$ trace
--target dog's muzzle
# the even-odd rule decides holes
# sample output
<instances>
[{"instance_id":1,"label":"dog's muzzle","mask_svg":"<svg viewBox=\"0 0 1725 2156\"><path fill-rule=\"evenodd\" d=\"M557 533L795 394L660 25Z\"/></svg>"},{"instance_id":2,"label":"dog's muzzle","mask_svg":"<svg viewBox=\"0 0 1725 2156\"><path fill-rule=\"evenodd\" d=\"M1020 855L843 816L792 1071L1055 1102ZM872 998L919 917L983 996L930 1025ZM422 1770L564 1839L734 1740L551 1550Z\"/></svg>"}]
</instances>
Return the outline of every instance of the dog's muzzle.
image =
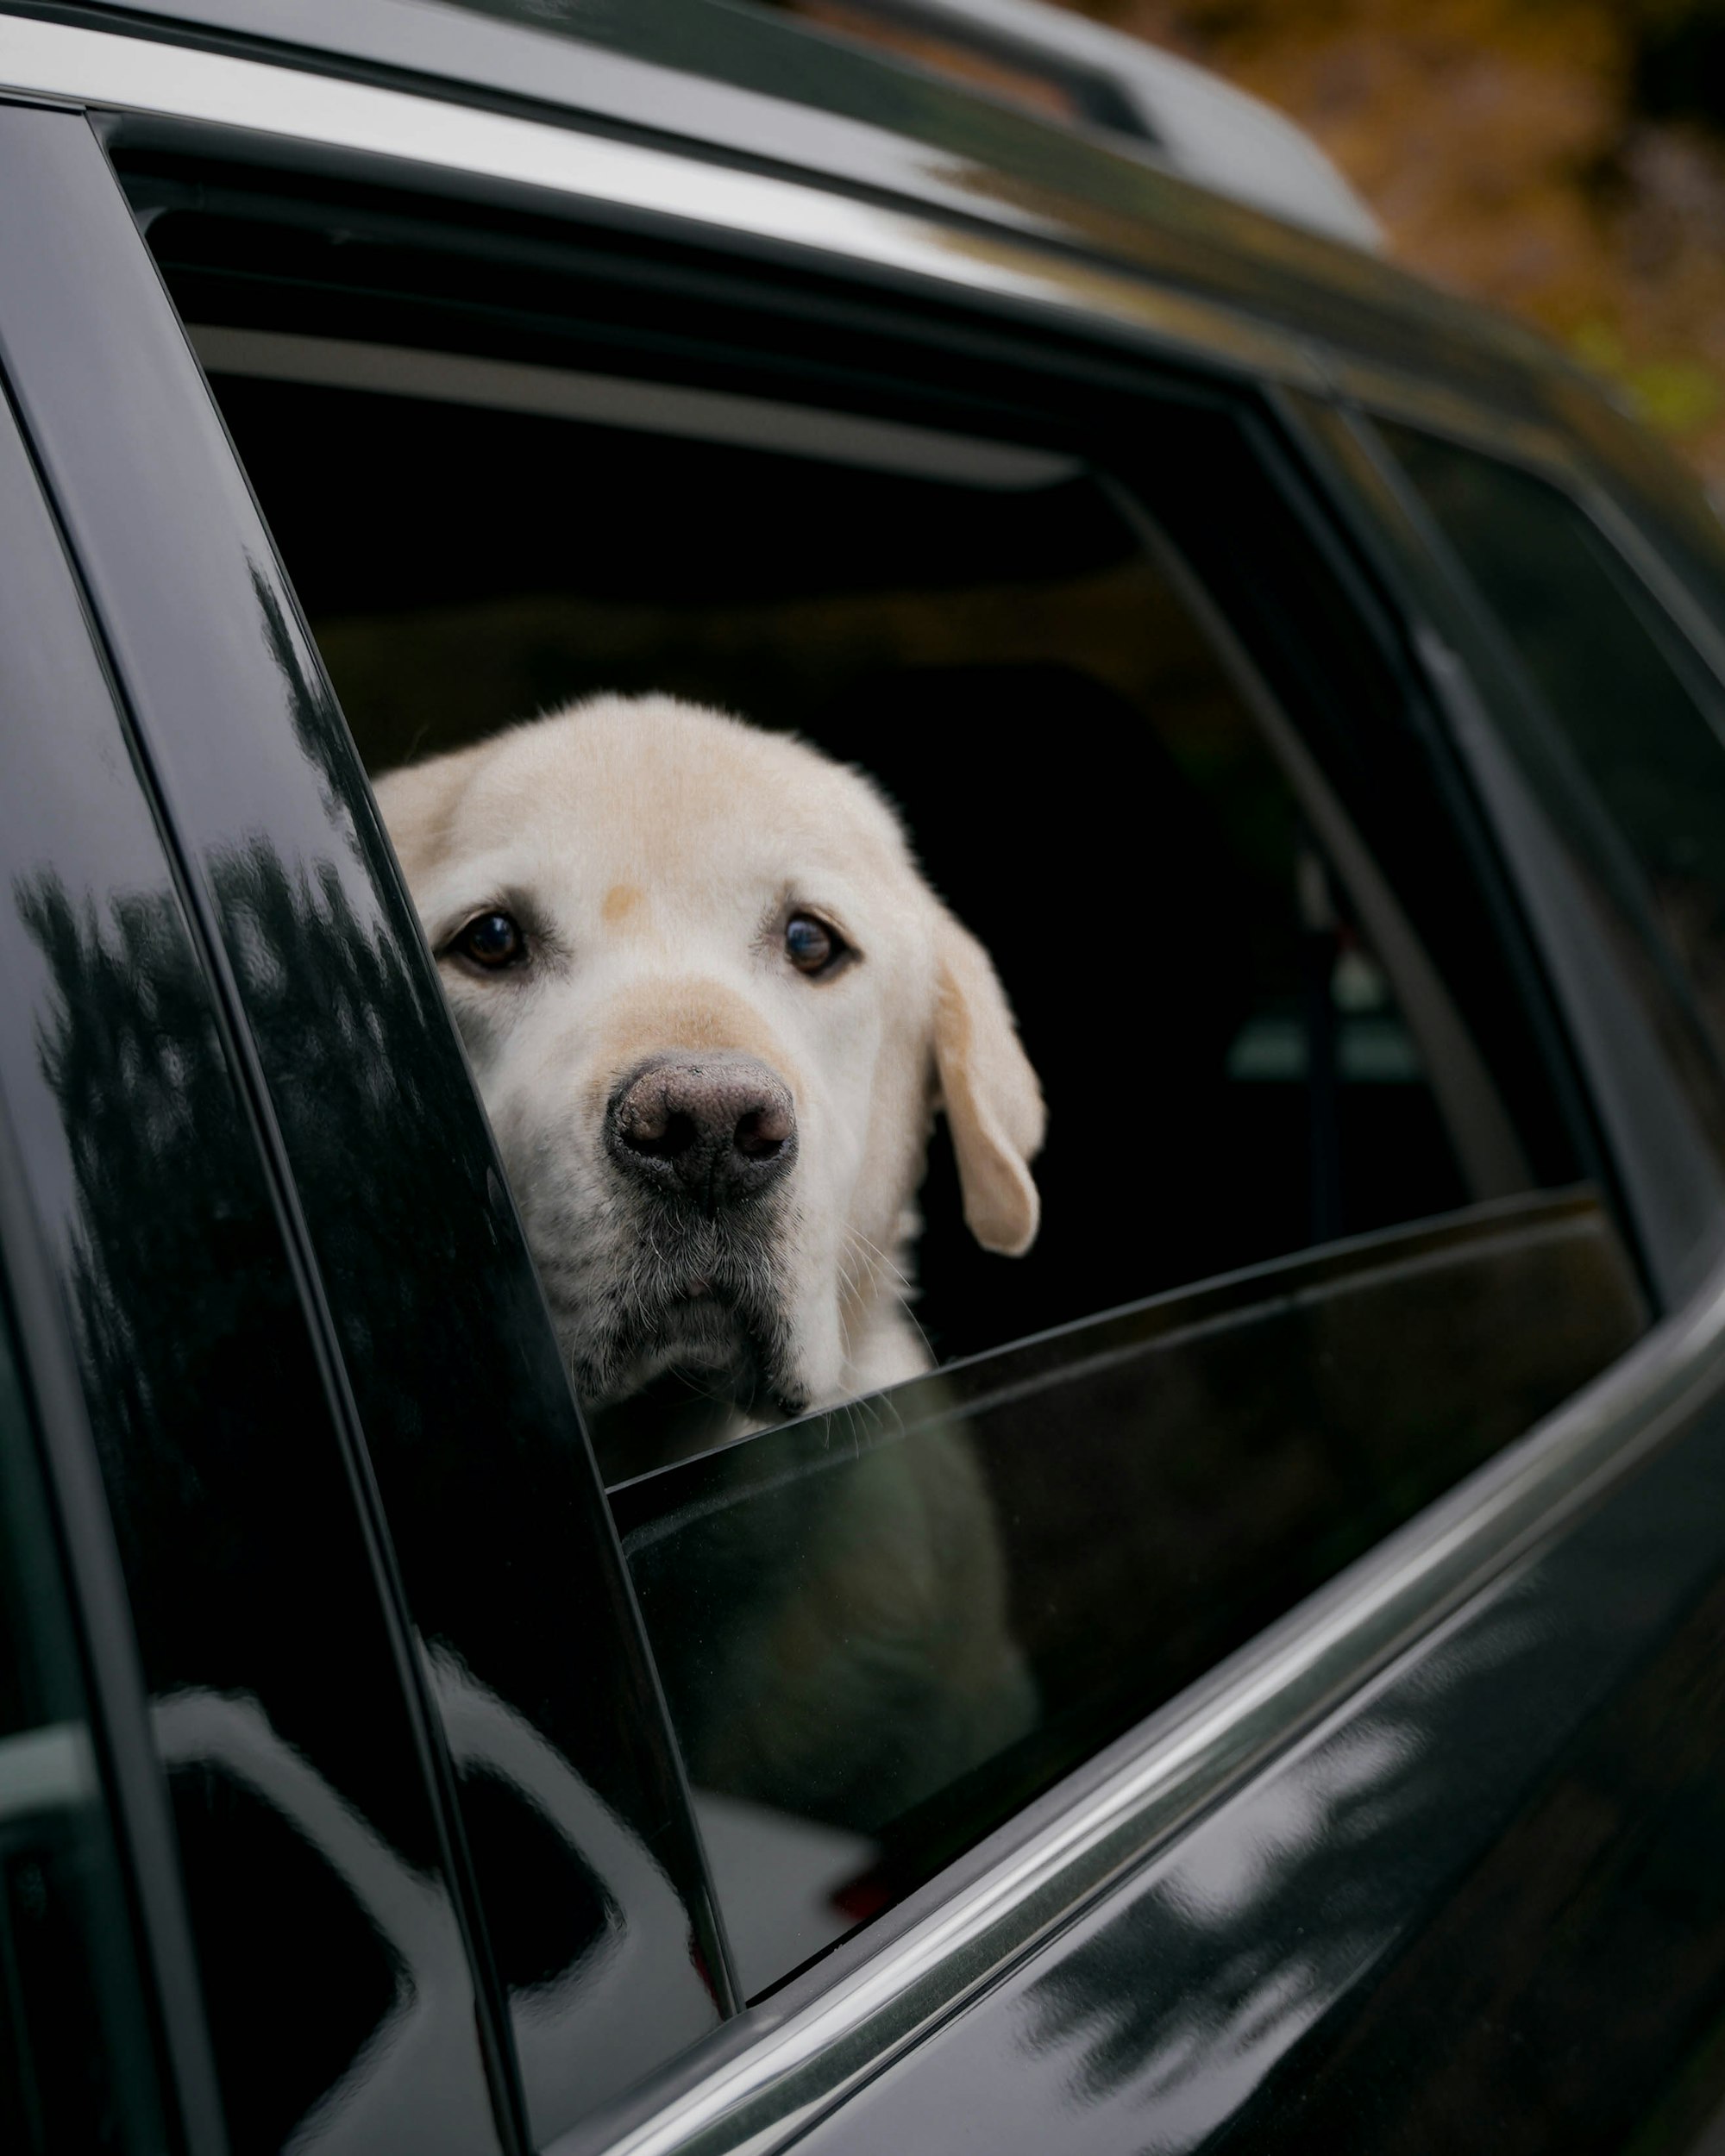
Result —
<instances>
[{"instance_id":1,"label":"dog's muzzle","mask_svg":"<svg viewBox=\"0 0 1725 2156\"><path fill-rule=\"evenodd\" d=\"M624 1080L612 1097L605 1122L605 1142L611 1159L628 1178L672 1203L693 1206L711 1219L750 1205L783 1181L796 1157L798 1138L794 1106L788 1087L765 1063L739 1053L723 1051L697 1057L668 1054L652 1058Z\"/></svg>"}]
</instances>

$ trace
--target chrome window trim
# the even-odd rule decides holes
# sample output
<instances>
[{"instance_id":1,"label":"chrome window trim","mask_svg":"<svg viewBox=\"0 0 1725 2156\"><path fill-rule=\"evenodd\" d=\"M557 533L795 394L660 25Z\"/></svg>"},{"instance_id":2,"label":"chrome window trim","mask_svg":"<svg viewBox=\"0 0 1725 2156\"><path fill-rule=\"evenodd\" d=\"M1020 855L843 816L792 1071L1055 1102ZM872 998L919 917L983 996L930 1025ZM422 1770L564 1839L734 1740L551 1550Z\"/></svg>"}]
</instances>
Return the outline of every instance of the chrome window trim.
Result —
<instances>
[{"instance_id":1,"label":"chrome window trim","mask_svg":"<svg viewBox=\"0 0 1725 2156\"><path fill-rule=\"evenodd\" d=\"M988 297L1110 329L1171 359L1202 357L1209 366L1317 388L1323 373L1304 341L1226 309L1081 258L1033 238L869 203L803 182L731 168L664 150L423 96L131 36L8 16L0 17L0 93L58 99L103 112L229 132L222 154L376 161L380 180L503 196L543 208L548 196L597 216L700 229L844 266Z\"/></svg>"}]
</instances>

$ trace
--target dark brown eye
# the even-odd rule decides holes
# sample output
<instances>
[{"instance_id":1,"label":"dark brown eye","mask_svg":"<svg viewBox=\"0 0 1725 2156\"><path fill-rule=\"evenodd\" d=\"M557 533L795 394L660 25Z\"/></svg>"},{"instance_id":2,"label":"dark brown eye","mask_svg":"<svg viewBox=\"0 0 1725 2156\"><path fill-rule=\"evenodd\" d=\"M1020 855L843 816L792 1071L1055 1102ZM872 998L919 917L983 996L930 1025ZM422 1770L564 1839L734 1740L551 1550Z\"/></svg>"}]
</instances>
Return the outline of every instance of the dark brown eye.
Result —
<instances>
[{"instance_id":1,"label":"dark brown eye","mask_svg":"<svg viewBox=\"0 0 1725 2156\"><path fill-rule=\"evenodd\" d=\"M527 954L526 940L516 919L506 912L496 911L481 914L466 924L452 940L447 949L489 970L498 970L523 962Z\"/></svg>"},{"instance_id":2,"label":"dark brown eye","mask_svg":"<svg viewBox=\"0 0 1725 2156\"><path fill-rule=\"evenodd\" d=\"M817 976L832 970L850 951L837 932L811 915L800 913L793 915L787 924L784 933L785 950L793 965L806 975Z\"/></svg>"}]
</instances>

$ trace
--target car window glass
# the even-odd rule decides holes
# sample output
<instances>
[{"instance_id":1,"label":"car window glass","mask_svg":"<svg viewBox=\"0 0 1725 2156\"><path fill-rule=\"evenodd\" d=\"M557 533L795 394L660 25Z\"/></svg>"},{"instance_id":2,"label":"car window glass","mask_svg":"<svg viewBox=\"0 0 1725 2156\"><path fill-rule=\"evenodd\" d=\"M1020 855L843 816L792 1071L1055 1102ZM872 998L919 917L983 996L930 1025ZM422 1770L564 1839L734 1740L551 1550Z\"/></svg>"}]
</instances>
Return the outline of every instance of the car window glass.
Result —
<instances>
[{"instance_id":1,"label":"car window glass","mask_svg":"<svg viewBox=\"0 0 1725 2156\"><path fill-rule=\"evenodd\" d=\"M123 1878L104 1799L64 1579L33 1453L34 1439L5 1330L0 1332L0 2144L30 2156L69 2156L89 2150L155 2151L166 2145L164 2116Z\"/></svg>"},{"instance_id":2,"label":"car window glass","mask_svg":"<svg viewBox=\"0 0 1725 2156\"><path fill-rule=\"evenodd\" d=\"M1498 1201L1430 1228L1396 1230L1149 1300L624 1485L612 1495L688 1763L745 1990L755 1994L925 1878L1028 1798L1169 1698L1550 1409L1632 1341L1640 1326L1637 1288L1596 1201L1585 1194Z\"/></svg>"},{"instance_id":3,"label":"car window glass","mask_svg":"<svg viewBox=\"0 0 1725 2156\"><path fill-rule=\"evenodd\" d=\"M332 356L199 333L230 425L274 521L361 747L381 766L605 685L674 689L800 732L879 778L906 814L929 876L999 960L1052 1109L1038 1248L1009 1267L975 1246L950 1151L938 1143L923 1192L917 1319L943 1374L667 1470L667 1451L702 1453L716 1426L697 1388L598 1408L592 1424L687 1760L743 1990L753 1994L904 1893L1550 1408L1635 1336L1640 1294L1595 1200L1504 1198L1531 1171L1490 1085L1470 1126L1472 1042L1373 862L1320 778L1293 775L1128 526L1081 471L983 488L390 393L222 373L219 362L329 371ZM586 515L555 536L505 530L507 474L530 463L555 491L580 485ZM1339 1260L1261 1262L1365 1233ZM753 545L740 555L718 533L748 500ZM1062 874L1059 835L1081 833L1084 875ZM425 494L425 430L436 425L438 504ZM1258 1514L1229 1496L1256 1479L1266 1495ZM1215 1289L1173 1283L1261 1268ZM1446 1214L1452 1231L1384 1231ZM1574 1324L1534 1323L1559 1300Z\"/></svg>"},{"instance_id":4,"label":"car window glass","mask_svg":"<svg viewBox=\"0 0 1725 2156\"><path fill-rule=\"evenodd\" d=\"M1648 589L1581 506L1544 481L1483 454L1404 428L1384 426L1381 431L1510 642L1542 700L1540 712L1503 712L1513 752L1584 869L1617 945L1636 943L1634 969L1651 980L1650 1005L1716 1148L1725 1150L1717 1062L1725 1036L1725 693ZM1698 1017L1712 1050L1660 1012L1661 1001Z\"/></svg>"}]
</instances>

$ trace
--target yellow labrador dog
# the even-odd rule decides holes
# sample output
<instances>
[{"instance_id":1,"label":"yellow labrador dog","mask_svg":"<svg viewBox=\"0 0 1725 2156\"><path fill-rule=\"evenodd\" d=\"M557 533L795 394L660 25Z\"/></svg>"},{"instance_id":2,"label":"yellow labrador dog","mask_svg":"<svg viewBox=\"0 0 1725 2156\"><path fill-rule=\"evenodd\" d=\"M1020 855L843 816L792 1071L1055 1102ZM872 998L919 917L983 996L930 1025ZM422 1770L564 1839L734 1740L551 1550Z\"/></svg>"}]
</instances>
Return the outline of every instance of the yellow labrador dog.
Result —
<instances>
[{"instance_id":1,"label":"yellow labrador dog","mask_svg":"<svg viewBox=\"0 0 1725 2156\"><path fill-rule=\"evenodd\" d=\"M925 1151L936 1107L947 1114L970 1230L987 1249L1018 1255L1034 1239L1039 1209L1029 1168L1044 1131L1042 1097L988 956L927 887L894 812L865 778L794 739L663 697L600 697L382 779L377 793L492 1119L580 1395L600 1411L668 1376L727 1406L735 1429L852 1399L930 1367L904 1301Z\"/></svg>"},{"instance_id":2,"label":"yellow labrador dog","mask_svg":"<svg viewBox=\"0 0 1725 2156\"><path fill-rule=\"evenodd\" d=\"M936 1108L949 1118L969 1227L988 1249L1021 1253L1038 1226L1030 1163L1044 1133L1042 1099L988 956L928 889L894 813L866 779L794 739L656 696L593 699L380 780L377 793L472 1059L608 1482L923 1372L930 1360L905 1306L917 1192ZM941 1428L863 1453L837 1494L819 1477L781 1490L768 1518L743 1505L717 1523L742 1578L726 1633L666 1620L657 1644L693 1779L733 1799L871 1833L1020 1735L1034 1719L1034 1689L1011 1635L1004 1567L984 1481L963 1431Z\"/></svg>"}]
</instances>

